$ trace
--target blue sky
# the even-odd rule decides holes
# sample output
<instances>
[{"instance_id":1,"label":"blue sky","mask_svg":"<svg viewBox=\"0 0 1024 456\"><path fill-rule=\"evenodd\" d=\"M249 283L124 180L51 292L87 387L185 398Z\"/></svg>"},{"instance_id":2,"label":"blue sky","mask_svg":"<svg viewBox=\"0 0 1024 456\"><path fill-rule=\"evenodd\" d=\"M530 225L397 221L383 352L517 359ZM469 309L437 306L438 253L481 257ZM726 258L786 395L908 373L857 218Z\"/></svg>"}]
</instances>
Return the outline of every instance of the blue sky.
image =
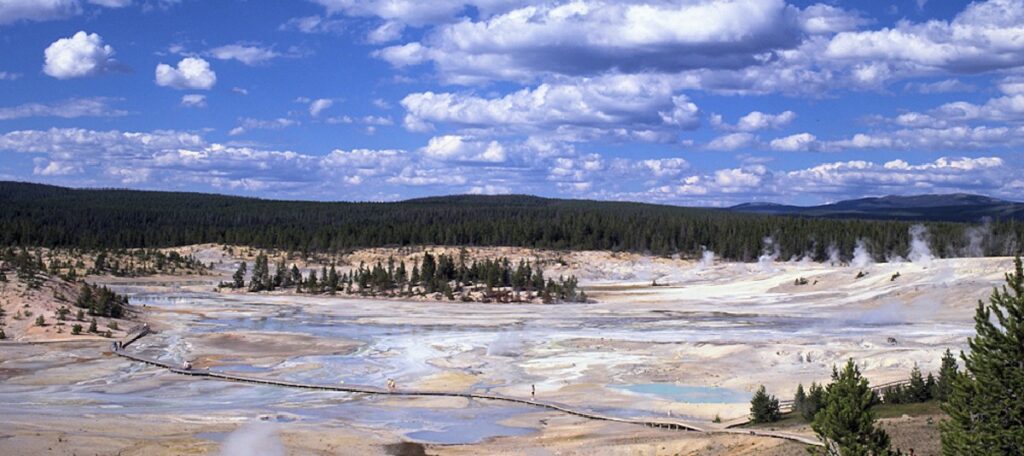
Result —
<instances>
[{"instance_id":1,"label":"blue sky","mask_svg":"<svg viewBox=\"0 0 1024 456\"><path fill-rule=\"evenodd\" d=\"M1016 200L1024 188L1020 148L1024 140L1024 0L994 0L986 2L905 0L883 2L748 0L527 1L523 0L315 0L311 1L151 0L0 0L0 178L75 186L202 191L274 198L330 200L386 200L459 193L527 193L547 196L717 206L756 200L808 204L887 194L973 192Z\"/></svg>"}]
</instances>

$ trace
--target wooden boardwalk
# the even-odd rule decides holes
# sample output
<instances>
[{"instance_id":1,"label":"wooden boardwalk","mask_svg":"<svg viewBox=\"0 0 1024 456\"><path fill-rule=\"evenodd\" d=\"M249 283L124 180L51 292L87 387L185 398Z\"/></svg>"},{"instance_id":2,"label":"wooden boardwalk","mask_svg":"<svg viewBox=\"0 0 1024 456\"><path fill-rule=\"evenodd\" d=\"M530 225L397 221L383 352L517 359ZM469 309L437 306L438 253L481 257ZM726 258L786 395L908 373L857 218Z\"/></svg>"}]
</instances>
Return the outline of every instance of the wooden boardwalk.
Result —
<instances>
[{"instance_id":1,"label":"wooden boardwalk","mask_svg":"<svg viewBox=\"0 0 1024 456\"><path fill-rule=\"evenodd\" d=\"M567 405L548 401L540 401L496 394L456 392L433 390L416 390L390 389L361 385L336 385L289 381L232 374L204 369L183 369L168 363L129 352L125 350L127 346L149 333L149 327L145 325L133 328L121 342L112 344L111 350L117 355L135 361L165 369L175 374L245 383L293 388L363 394L398 396L439 396L507 402L552 410L593 420L623 423L655 428L717 434L741 434L783 439L809 445L822 446L816 438L793 434L764 430L731 429L725 426L702 426L679 420L647 418L626 418L607 415L587 410L577 409Z\"/></svg>"}]
</instances>

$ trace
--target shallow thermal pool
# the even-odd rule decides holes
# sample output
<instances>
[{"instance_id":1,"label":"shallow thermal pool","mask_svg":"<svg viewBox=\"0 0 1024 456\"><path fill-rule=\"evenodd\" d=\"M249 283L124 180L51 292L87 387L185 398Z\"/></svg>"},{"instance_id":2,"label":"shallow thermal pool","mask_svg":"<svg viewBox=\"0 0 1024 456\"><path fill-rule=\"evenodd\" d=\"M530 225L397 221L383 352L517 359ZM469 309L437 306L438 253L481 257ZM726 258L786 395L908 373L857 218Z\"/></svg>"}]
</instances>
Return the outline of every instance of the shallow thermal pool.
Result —
<instances>
[{"instance_id":1,"label":"shallow thermal pool","mask_svg":"<svg viewBox=\"0 0 1024 456\"><path fill-rule=\"evenodd\" d=\"M640 394L651 395L681 403L706 404L739 403L749 402L752 397L749 393L728 388L672 384L666 383L641 383L643 384L609 385L613 388Z\"/></svg>"}]
</instances>

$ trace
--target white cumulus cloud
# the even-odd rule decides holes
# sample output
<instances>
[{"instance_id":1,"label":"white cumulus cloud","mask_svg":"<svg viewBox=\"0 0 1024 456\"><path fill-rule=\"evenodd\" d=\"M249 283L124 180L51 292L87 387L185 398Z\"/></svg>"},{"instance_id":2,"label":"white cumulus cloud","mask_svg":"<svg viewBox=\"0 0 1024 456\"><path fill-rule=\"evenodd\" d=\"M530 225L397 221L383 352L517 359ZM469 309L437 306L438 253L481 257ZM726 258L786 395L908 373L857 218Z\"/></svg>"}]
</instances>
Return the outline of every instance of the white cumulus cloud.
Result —
<instances>
[{"instance_id":1,"label":"white cumulus cloud","mask_svg":"<svg viewBox=\"0 0 1024 456\"><path fill-rule=\"evenodd\" d=\"M778 151L806 151L814 149L817 144L817 139L814 134L806 133L799 133L792 135L775 139L770 142L771 149Z\"/></svg>"},{"instance_id":2,"label":"white cumulus cloud","mask_svg":"<svg viewBox=\"0 0 1024 456\"><path fill-rule=\"evenodd\" d=\"M526 88L500 97L490 98L460 93L443 93L425 92L409 94L400 103L406 110L405 127L414 131L429 131L436 124L450 124L469 129L486 129L496 133L523 133L556 134L567 138L620 137L643 141L669 141L676 130L696 128L699 124L699 108L684 95L673 93L673 88L659 79L640 76L608 76L599 78L575 80L559 83L543 83L534 88Z\"/></svg>"},{"instance_id":3,"label":"white cumulus cloud","mask_svg":"<svg viewBox=\"0 0 1024 456\"><path fill-rule=\"evenodd\" d=\"M252 66L265 63L281 55L272 49L262 47L253 45L237 44L231 44L214 48L209 51L209 55L220 60L236 60L246 65Z\"/></svg>"},{"instance_id":4,"label":"white cumulus cloud","mask_svg":"<svg viewBox=\"0 0 1024 456\"><path fill-rule=\"evenodd\" d=\"M367 37L367 41L373 44L378 44L390 42L397 40L401 37L405 27L403 24L393 21L387 21L368 33Z\"/></svg>"},{"instance_id":5,"label":"white cumulus cloud","mask_svg":"<svg viewBox=\"0 0 1024 456\"><path fill-rule=\"evenodd\" d=\"M194 57L187 57L178 62L177 68L163 63L157 65L155 72L156 85L178 89L192 89L209 90L214 86L217 80L216 74L210 67L209 63L205 59Z\"/></svg>"},{"instance_id":6,"label":"white cumulus cloud","mask_svg":"<svg viewBox=\"0 0 1024 456\"><path fill-rule=\"evenodd\" d=\"M48 46L44 51L45 61L43 69L46 74L58 79L67 79L100 74L113 67L114 48L103 43L103 39L98 34L79 31L71 37L59 39Z\"/></svg>"},{"instance_id":7,"label":"white cumulus cloud","mask_svg":"<svg viewBox=\"0 0 1024 456\"><path fill-rule=\"evenodd\" d=\"M77 0L2 0L0 4L0 25L8 24L24 20L33 21L41 21L64 18L81 13L81 8Z\"/></svg>"},{"instance_id":8,"label":"white cumulus cloud","mask_svg":"<svg viewBox=\"0 0 1024 456\"><path fill-rule=\"evenodd\" d=\"M730 151L742 148L749 147L755 143L756 138L752 133L739 132L737 133L732 133L717 137L708 143L706 147L712 150Z\"/></svg>"},{"instance_id":9,"label":"white cumulus cloud","mask_svg":"<svg viewBox=\"0 0 1024 456\"><path fill-rule=\"evenodd\" d=\"M126 111L114 108L110 106L113 99L101 97L77 98L51 103L30 103L9 107L0 107L0 120L5 120L32 117L56 117L67 118L90 117L110 117L127 115Z\"/></svg>"},{"instance_id":10,"label":"white cumulus cloud","mask_svg":"<svg viewBox=\"0 0 1024 456\"><path fill-rule=\"evenodd\" d=\"M331 107L334 103L334 101L330 99L321 98L321 99L312 100L309 104L309 111L310 115L314 117L318 117L323 111Z\"/></svg>"},{"instance_id":11,"label":"white cumulus cloud","mask_svg":"<svg viewBox=\"0 0 1024 456\"><path fill-rule=\"evenodd\" d=\"M478 141L467 137L456 135L445 135L431 138L426 146L421 149L421 153L428 158L445 161L465 161L498 163L503 162L508 158L504 147L496 141Z\"/></svg>"},{"instance_id":12,"label":"white cumulus cloud","mask_svg":"<svg viewBox=\"0 0 1024 456\"><path fill-rule=\"evenodd\" d=\"M131 5L132 0L88 0L88 3L100 6L111 8L122 8Z\"/></svg>"},{"instance_id":13,"label":"white cumulus cloud","mask_svg":"<svg viewBox=\"0 0 1024 456\"><path fill-rule=\"evenodd\" d=\"M712 125L717 128L728 131L752 132L767 129L778 129L788 125L796 118L796 114L791 111L785 111L778 114L771 114L758 111L753 111L748 114L741 117L734 126L724 123L720 116L716 115L712 117Z\"/></svg>"},{"instance_id":14,"label":"white cumulus cloud","mask_svg":"<svg viewBox=\"0 0 1024 456\"><path fill-rule=\"evenodd\" d=\"M185 107L202 108L207 107L206 95L198 94L187 94L182 97L180 104Z\"/></svg>"}]
</instances>

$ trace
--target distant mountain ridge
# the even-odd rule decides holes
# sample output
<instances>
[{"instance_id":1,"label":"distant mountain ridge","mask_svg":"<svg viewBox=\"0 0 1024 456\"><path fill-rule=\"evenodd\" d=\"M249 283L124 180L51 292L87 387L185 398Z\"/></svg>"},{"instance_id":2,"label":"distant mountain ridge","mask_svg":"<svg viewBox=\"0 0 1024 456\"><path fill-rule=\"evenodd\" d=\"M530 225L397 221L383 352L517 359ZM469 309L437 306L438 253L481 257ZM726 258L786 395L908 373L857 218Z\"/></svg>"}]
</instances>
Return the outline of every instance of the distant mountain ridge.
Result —
<instances>
[{"instance_id":1,"label":"distant mountain ridge","mask_svg":"<svg viewBox=\"0 0 1024 456\"><path fill-rule=\"evenodd\" d=\"M952 194L928 194L904 196L895 195L847 200L829 204L813 206L798 206L773 203L744 203L727 209L733 212L751 213L770 215L789 215L824 218L852 218L941 221L976 222L987 217L1000 220L1009 219L1024 220L1024 203L1008 201L981 195L960 193Z\"/></svg>"}]
</instances>

